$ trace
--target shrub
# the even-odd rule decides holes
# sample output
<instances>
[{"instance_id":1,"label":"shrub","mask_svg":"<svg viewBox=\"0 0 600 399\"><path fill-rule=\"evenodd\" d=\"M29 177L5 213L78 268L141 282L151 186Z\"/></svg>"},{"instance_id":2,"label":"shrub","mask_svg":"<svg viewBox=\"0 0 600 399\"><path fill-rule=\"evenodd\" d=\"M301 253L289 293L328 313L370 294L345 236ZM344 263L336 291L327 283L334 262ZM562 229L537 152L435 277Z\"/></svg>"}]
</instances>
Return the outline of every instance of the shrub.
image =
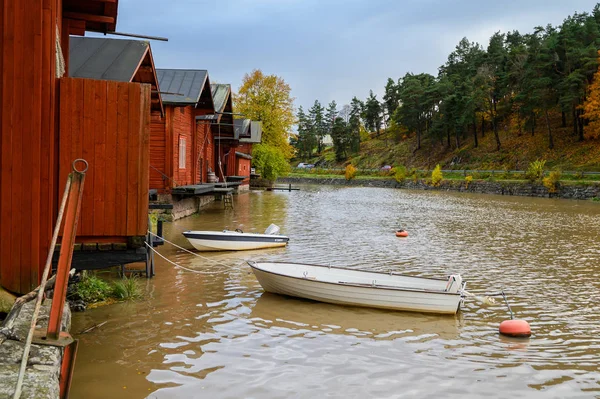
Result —
<instances>
[{"instance_id":1,"label":"shrub","mask_svg":"<svg viewBox=\"0 0 600 399\"><path fill-rule=\"evenodd\" d=\"M473 176L469 175L465 177L466 186L467 190L469 186L473 179Z\"/></svg>"},{"instance_id":2,"label":"shrub","mask_svg":"<svg viewBox=\"0 0 600 399\"><path fill-rule=\"evenodd\" d=\"M396 167L395 167L391 170L391 174L393 175L395 180L399 183L405 180L407 175L407 172L405 167L401 165Z\"/></svg>"},{"instance_id":3,"label":"shrub","mask_svg":"<svg viewBox=\"0 0 600 399\"><path fill-rule=\"evenodd\" d=\"M441 166L438 164L432 172L431 177L431 182L433 186L439 186L443 179L443 176L441 170Z\"/></svg>"},{"instance_id":4,"label":"shrub","mask_svg":"<svg viewBox=\"0 0 600 399\"><path fill-rule=\"evenodd\" d=\"M257 169L261 171L263 178L274 182L279 176L283 176L289 173L290 167L283 151L276 147L264 144L258 144L253 146L252 154L253 158L253 165L255 165Z\"/></svg>"},{"instance_id":5,"label":"shrub","mask_svg":"<svg viewBox=\"0 0 600 399\"><path fill-rule=\"evenodd\" d=\"M120 300L129 300L138 299L142 297L142 292L136 277L131 277L129 278L125 277L120 281L115 282L113 287L112 294L113 297Z\"/></svg>"},{"instance_id":6,"label":"shrub","mask_svg":"<svg viewBox=\"0 0 600 399\"><path fill-rule=\"evenodd\" d=\"M537 160L530 163L527 171L525 177L531 182L540 181L544 174L544 170L546 162L545 160Z\"/></svg>"},{"instance_id":7,"label":"shrub","mask_svg":"<svg viewBox=\"0 0 600 399\"><path fill-rule=\"evenodd\" d=\"M354 179L356 174L357 170L353 165L350 164L346 166L345 172L345 176L346 180L349 180Z\"/></svg>"},{"instance_id":8,"label":"shrub","mask_svg":"<svg viewBox=\"0 0 600 399\"><path fill-rule=\"evenodd\" d=\"M75 288L73 294L87 303L94 303L103 301L110 297L112 290L109 284L105 281L93 275L88 275L84 274L81 281L75 285Z\"/></svg>"},{"instance_id":9,"label":"shrub","mask_svg":"<svg viewBox=\"0 0 600 399\"><path fill-rule=\"evenodd\" d=\"M548 177L543 178L542 183L543 181L543 185L547 188L550 193L555 193L557 190L557 185L560 180L561 176L561 171L559 170L553 170L555 171L551 171Z\"/></svg>"},{"instance_id":10,"label":"shrub","mask_svg":"<svg viewBox=\"0 0 600 399\"><path fill-rule=\"evenodd\" d=\"M600 202L600 197L596 197L592 198L592 201L595 202Z\"/></svg>"}]
</instances>

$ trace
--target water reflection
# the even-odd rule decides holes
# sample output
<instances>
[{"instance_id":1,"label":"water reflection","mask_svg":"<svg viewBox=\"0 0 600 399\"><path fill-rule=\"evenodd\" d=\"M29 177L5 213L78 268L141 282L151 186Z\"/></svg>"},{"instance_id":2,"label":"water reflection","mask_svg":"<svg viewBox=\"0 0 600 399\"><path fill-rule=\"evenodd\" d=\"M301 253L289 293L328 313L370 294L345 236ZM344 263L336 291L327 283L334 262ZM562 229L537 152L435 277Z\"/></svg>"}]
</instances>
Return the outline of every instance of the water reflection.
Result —
<instances>
[{"instance_id":1,"label":"water reflection","mask_svg":"<svg viewBox=\"0 0 600 399\"><path fill-rule=\"evenodd\" d=\"M259 192L235 196L235 211L224 211L218 202L201 213L166 226L167 237L183 247L190 247L180 233L187 229L263 231L272 222L291 238L287 248L236 253L203 253L210 261L168 246L159 249L163 254L189 268L211 274L195 274L175 269L167 263L159 261L156 278L148 282L149 300L97 309L75 316L73 332L95 323L110 320L104 327L82 336L73 389L73 397L225 398L408 397L501 397L508 392L519 397L589 397L600 395L600 284L596 276L600 258L600 205L586 202L365 188L307 186L298 192ZM534 336L527 342L498 336L498 323L510 317L503 302L484 307L470 300L456 318L346 307L265 294L244 261L248 259L318 263L431 276L461 272L471 291L490 292L505 288L516 316L530 321ZM393 233L401 226L411 233L407 239L398 239Z\"/></svg>"}]
</instances>

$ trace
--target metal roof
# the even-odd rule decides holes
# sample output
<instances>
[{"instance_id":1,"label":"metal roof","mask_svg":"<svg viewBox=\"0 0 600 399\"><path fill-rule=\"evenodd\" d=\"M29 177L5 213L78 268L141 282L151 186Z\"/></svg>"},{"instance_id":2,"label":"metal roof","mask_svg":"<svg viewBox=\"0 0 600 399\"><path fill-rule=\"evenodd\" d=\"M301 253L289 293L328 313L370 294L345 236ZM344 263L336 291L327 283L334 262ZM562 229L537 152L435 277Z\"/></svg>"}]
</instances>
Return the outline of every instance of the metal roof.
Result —
<instances>
[{"instance_id":1,"label":"metal roof","mask_svg":"<svg viewBox=\"0 0 600 399\"><path fill-rule=\"evenodd\" d=\"M198 104L203 90L208 79L208 72L205 70L191 70L169 69L157 69L157 73L162 99L164 103L179 104Z\"/></svg>"},{"instance_id":2,"label":"metal roof","mask_svg":"<svg viewBox=\"0 0 600 399\"><path fill-rule=\"evenodd\" d=\"M211 84L211 89L216 112L223 112L226 106L229 97L231 93L231 85L227 84Z\"/></svg>"},{"instance_id":3,"label":"metal roof","mask_svg":"<svg viewBox=\"0 0 600 399\"><path fill-rule=\"evenodd\" d=\"M251 121L250 132L250 137L248 138L240 138L240 142L243 143L252 143L254 144L261 143L262 139L262 122L256 121Z\"/></svg>"},{"instance_id":4,"label":"metal roof","mask_svg":"<svg viewBox=\"0 0 600 399\"><path fill-rule=\"evenodd\" d=\"M227 84L211 84L211 91L213 99L215 114L198 116L195 118L198 120L217 120L224 111L226 107L228 99L231 94L231 85Z\"/></svg>"},{"instance_id":5,"label":"metal roof","mask_svg":"<svg viewBox=\"0 0 600 399\"><path fill-rule=\"evenodd\" d=\"M240 139L241 136L250 136L250 132L251 120L249 119L234 119L234 139Z\"/></svg>"},{"instance_id":6,"label":"metal roof","mask_svg":"<svg viewBox=\"0 0 600 399\"><path fill-rule=\"evenodd\" d=\"M70 38L69 65L69 77L130 82L149 48L149 42L145 41L101 38L80 37L74 36Z\"/></svg>"}]
</instances>

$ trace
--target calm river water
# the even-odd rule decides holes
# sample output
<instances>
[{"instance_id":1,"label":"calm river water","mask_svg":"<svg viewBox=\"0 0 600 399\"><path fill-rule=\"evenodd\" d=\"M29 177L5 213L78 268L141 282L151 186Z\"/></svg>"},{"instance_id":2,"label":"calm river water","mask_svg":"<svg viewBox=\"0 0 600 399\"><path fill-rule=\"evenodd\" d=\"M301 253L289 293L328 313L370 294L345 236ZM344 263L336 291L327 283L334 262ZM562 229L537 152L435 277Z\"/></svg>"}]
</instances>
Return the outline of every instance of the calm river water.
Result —
<instances>
[{"instance_id":1,"label":"calm river water","mask_svg":"<svg viewBox=\"0 0 600 399\"><path fill-rule=\"evenodd\" d=\"M72 389L72 398L322 398L485 397L600 398L600 205L590 202L369 188L302 186L299 192L253 192L235 196L235 211L223 211L221 203L215 203L197 215L166 225L166 238L191 249L181 232L189 229L206 230L236 229L261 232L272 222L291 238L288 248L246 252L203 254L218 263L210 262L167 245L157 250L185 267L212 274L198 274L177 269L159 258L155 279L144 281L147 299L94 309L74 315L72 333L81 340ZM438 278L459 271L472 292L496 292L504 287L517 317L529 320L534 335L528 341L499 337L498 324L510 317L502 302L487 307L469 299L456 317L437 316L338 306L265 294L244 260L293 261L401 272ZM407 239L396 238L393 232L401 226L411 233ZM89 333L77 336L85 328L104 321L109 323Z\"/></svg>"}]
</instances>

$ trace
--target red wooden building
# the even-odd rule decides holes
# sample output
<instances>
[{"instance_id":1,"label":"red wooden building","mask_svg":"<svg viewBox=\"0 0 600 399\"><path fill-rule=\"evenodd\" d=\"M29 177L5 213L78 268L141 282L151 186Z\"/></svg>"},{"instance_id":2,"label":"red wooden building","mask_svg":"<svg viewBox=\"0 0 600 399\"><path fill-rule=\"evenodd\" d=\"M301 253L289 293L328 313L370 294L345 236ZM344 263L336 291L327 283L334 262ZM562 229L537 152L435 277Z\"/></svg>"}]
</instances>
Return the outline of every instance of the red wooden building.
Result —
<instances>
[{"instance_id":1,"label":"red wooden building","mask_svg":"<svg viewBox=\"0 0 600 399\"><path fill-rule=\"evenodd\" d=\"M239 145L236 151L236 156L235 169L234 173L238 176L244 176L243 185L249 185L251 170L252 149L253 145L261 142L262 138L262 122L251 121L249 131L249 135L240 136Z\"/></svg>"},{"instance_id":2,"label":"red wooden building","mask_svg":"<svg viewBox=\"0 0 600 399\"><path fill-rule=\"evenodd\" d=\"M221 143L222 139L228 140L229 137L233 137L234 133L233 112L231 92L231 86L228 84L211 84L211 90L215 107L215 113L212 115L199 116L196 120L200 123L209 124L212 137L207 140L207 149L210 154L207 158L207 168L217 176L221 182L225 180L223 174L226 175L223 165L219 165L218 160L223 158L223 150Z\"/></svg>"},{"instance_id":3,"label":"red wooden building","mask_svg":"<svg viewBox=\"0 0 600 399\"><path fill-rule=\"evenodd\" d=\"M162 104L158 91L158 82L149 43L144 41L97 38L71 37L69 78L63 78L60 83L61 97L60 116L59 183L65 182L73 159L82 158L87 160L90 166L86 176L81 213L76 241L80 243L113 243L123 244L145 235L148 227L149 156L150 110L162 114Z\"/></svg>"},{"instance_id":4,"label":"red wooden building","mask_svg":"<svg viewBox=\"0 0 600 399\"><path fill-rule=\"evenodd\" d=\"M196 184L205 181L210 164L208 160L212 155L209 148L210 136L210 124L196 118L200 116L214 114L215 110L209 77L206 70L157 69L157 73L164 110L164 118L158 111L153 111L151 121L150 160L150 189L156 189L160 194L169 193L173 187Z\"/></svg>"},{"instance_id":5,"label":"red wooden building","mask_svg":"<svg viewBox=\"0 0 600 399\"><path fill-rule=\"evenodd\" d=\"M87 31L110 32L116 28L118 0L27 0L11 1L5 0L0 3L0 143L0 225L5 233L0 241L0 284L9 290L20 293L29 291L38 285L42 269L48 252L53 226L56 216L59 193L64 182L59 180L59 109L67 106L59 89L59 82L69 68L69 34L82 35Z\"/></svg>"},{"instance_id":6,"label":"red wooden building","mask_svg":"<svg viewBox=\"0 0 600 399\"><path fill-rule=\"evenodd\" d=\"M234 131L232 136L221 136L217 143L221 150L215 150L220 156L221 162L223 166L223 171L227 177L234 177L238 180L243 176L242 185L249 184L251 168L252 152L252 145L256 143L260 143L262 135L262 123L245 119L234 119Z\"/></svg>"}]
</instances>

